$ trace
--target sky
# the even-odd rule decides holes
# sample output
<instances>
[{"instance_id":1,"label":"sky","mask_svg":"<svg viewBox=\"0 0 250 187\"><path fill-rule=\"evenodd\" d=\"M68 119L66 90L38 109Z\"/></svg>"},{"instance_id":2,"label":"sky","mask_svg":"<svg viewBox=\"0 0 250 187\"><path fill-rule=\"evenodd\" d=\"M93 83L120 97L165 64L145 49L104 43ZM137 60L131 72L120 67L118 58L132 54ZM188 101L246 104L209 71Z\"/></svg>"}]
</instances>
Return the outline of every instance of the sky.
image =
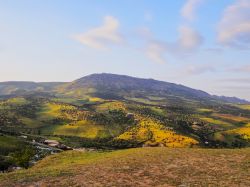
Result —
<instances>
[{"instance_id":1,"label":"sky","mask_svg":"<svg viewBox=\"0 0 250 187\"><path fill-rule=\"evenodd\" d=\"M56 81L71 81L93 73L109 73L120 74L144 78L151 78L184 85L206 91L211 94L231 96L235 96L250 100L250 0L118 0L9 0L0 0L0 81L35 81L39 82Z\"/></svg>"}]
</instances>

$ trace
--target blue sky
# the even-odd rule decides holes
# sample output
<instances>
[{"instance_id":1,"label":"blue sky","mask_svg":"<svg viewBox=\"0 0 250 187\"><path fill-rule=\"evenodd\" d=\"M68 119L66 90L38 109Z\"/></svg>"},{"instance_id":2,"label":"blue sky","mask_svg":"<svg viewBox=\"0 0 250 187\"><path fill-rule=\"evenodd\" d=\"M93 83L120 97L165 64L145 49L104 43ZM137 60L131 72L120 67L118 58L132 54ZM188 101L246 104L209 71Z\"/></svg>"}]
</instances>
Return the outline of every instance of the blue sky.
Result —
<instances>
[{"instance_id":1,"label":"blue sky","mask_svg":"<svg viewBox=\"0 0 250 187\"><path fill-rule=\"evenodd\" d=\"M178 0L172 1L168 0L80 0L21 0L0 0L0 81L20 80L18 81L70 81L92 73L100 73L104 72L128 75L145 78L152 78L181 84L206 91L213 94L241 97L250 100L250 0Z\"/></svg>"}]
</instances>

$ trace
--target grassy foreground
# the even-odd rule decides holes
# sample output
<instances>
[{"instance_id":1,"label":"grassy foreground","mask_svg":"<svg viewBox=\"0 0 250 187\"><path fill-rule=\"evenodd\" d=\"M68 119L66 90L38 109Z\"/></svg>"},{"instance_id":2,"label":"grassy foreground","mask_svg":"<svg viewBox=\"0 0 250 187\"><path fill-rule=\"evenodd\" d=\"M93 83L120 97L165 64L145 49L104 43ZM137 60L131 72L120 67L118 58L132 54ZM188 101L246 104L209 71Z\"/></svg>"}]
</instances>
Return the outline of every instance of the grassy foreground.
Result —
<instances>
[{"instance_id":1,"label":"grassy foreground","mask_svg":"<svg viewBox=\"0 0 250 187\"><path fill-rule=\"evenodd\" d=\"M250 186L250 149L180 149L158 148L138 148L108 152L89 152L85 153L76 151L69 151L47 157L30 169L4 174L0 174L0 186L92 186L180 186Z\"/></svg>"}]
</instances>

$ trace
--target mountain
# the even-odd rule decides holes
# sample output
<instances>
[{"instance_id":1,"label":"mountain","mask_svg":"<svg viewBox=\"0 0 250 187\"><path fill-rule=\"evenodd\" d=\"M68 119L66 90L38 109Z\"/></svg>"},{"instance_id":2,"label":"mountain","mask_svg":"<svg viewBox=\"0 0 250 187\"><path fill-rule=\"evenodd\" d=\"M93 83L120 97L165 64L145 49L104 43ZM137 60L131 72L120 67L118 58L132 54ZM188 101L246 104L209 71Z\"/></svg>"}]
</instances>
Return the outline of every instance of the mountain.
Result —
<instances>
[{"instance_id":1,"label":"mountain","mask_svg":"<svg viewBox=\"0 0 250 187\"><path fill-rule=\"evenodd\" d=\"M222 101L232 103L245 104L249 104L250 102L244 99L236 98L238 97L233 97L219 96L213 95L213 97Z\"/></svg>"},{"instance_id":2,"label":"mountain","mask_svg":"<svg viewBox=\"0 0 250 187\"><path fill-rule=\"evenodd\" d=\"M132 77L124 75L120 75L103 73L101 74L94 74L87 76L66 84L59 86L62 93L69 93L72 95L79 96L82 94L91 94L95 96L107 98L113 98L136 97L143 97L146 95L161 97L165 97L179 99L187 99L198 100L211 101L216 100L224 102L241 103L249 103L248 101L234 97L235 98L227 97L213 96L203 91L195 89L190 88L182 85L151 79L145 79Z\"/></svg>"},{"instance_id":3,"label":"mountain","mask_svg":"<svg viewBox=\"0 0 250 187\"><path fill-rule=\"evenodd\" d=\"M150 79L143 79L121 75L103 74L89 75L71 82L57 83L9 82L0 83L0 162L3 158L8 166L9 155L13 157L12 153L18 152L20 156L24 154L24 145L29 143L37 154L39 158L51 153L55 149L47 149L46 140L53 140L56 150L76 148L120 149L136 147L172 147L237 148L250 147L250 104L238 104L249 102L236 98L213 96L203 91L194 89L181 85ZM31 157L25 164L33 161ZM16 161L15 165L21 164Z\"/></svg>"},{"instance_id":4,"label":"mountain","mask_svg":"<svg viewBox=\"0 0 250 187\"><path fill-rule=\"evenodd\" d=\"M8 82L0 82L0 95L16 95L21 94L26 92L35 91L53 91L55 87L61 85L65 83L57 82L43 82L35 83L37 82L19 81L10 81Z\"/></svg>"},{"instance_id":5,"label":"mountain","mask_svg":"<svg viewBox=\"0 0 250 187\"><path fill-rule=\"evenodd\" d=\"M75 90L81 88L95 88L96 90L110 92L114 91L117 92L126 92L130 93L135 92L145 92L154 94L155 93L162 95L166 94L171 95L191 97L196 97L200 98L205 97L209 97L209 94L199 90L195 90L184 86L166 82L154 80L155 79L144 79L131 77L123 75L108 74L104 73L102 74L94 74L84 77L73 82L66 87L67 89L71 90Z\"/></svg>"},{"instance_id":6,"label":"mountain","mask_svg":"<svg viewBox=\"0 0 250 187\"><path fill-rule=\"evenodd\" d=\"M111 99L142 98L146 96L161 97L175 102L179 100L181 101L186 100L192 100L208 102L220 101L221 102L246 104L249 103L248 101L234 97L217 96L211 95L203 91L190 88L182 85L150 79L146 79L138 78L122 75L102 73L103 74L92 74L76 80L72 82L49 82L45 83L41 82L40 83L32 82L0 82L0 95L17 95L29 92L45 92L58 93L66 96L75 97L81 97L84 95L89 95L98 97L106 99Z\"/></svg>"}]
</instances>

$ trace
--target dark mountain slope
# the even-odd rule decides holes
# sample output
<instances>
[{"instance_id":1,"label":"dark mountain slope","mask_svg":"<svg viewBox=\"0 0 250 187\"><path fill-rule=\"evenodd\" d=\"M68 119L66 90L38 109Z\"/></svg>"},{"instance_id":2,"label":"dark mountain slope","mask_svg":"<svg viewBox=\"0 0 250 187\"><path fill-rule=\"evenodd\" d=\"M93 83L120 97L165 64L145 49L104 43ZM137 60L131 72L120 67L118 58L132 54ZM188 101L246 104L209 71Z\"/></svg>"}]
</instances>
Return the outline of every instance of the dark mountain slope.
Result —
<instances>
[{"instance_id":1,"label":"dark mountain slope","mask_svg":"<svg viewBox=\"0 0 250 187\"><path fill-rule=\"evenodd\" d=\"M127 97L141 98L150 96L167 98L174 101L183 100L192 100L206 102L210 102L215 101L233 103L249 103L248 101L233 97L227 97L213 96L203 91L190 88L182 85L159 81L152 79L144 79L121 75L103 73L101 74L93 74L76 80L72 82L67 83L57 82L39 83L33 82L4 82L0 83L0 95L17 95L22 94L26 92L33 92L35 91L59 93L65 95L73 97L82 97L85 95L90 95L108 99L123 99Z\"/></svg>"},{"instance_id":2,"label":"dark mountain slope","mask_svg":"<svg viewBox=\"0 0 250 187\"><path fill-rule=\"evenodd\" d=\"M225 97L213 96L203 91L190 88L182 85L160 81L152 79L144 79L121 75L102 73L104 74L93 74L79 79L67 84L61 86L61 92L74 94L78 93L86 94L90 93L96 96L103 97L117 97L124 98L124 96L135 97L142 97L146 95L148 96L169 97L175 97L184 99L199 100L211 101L216 100L224 102L241 103L249 103L246 101L241 99L235 98Z\"/></svg>"}]
</instances>

